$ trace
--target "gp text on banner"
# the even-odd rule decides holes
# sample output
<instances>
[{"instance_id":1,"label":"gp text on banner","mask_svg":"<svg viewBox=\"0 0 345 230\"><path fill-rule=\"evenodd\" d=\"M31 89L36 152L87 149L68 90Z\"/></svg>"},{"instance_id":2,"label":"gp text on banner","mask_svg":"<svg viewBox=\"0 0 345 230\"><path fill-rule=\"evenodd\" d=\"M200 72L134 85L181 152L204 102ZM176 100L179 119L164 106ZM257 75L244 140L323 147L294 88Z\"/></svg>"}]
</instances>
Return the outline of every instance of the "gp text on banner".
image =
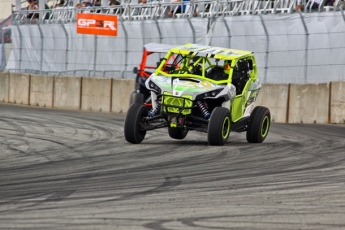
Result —
<instances>
[{"instance_id":1,"label":"gp text on banner","mask_svg":"<svg viewBox=\"0 0 345 230\"><path fill-rule=\"evenodd\" d=\"M78 13L77 18L77 33L84 34L106 35L109 36L117 36L117 32L118 20L117 16L113 15L88 14L82 13Z\"/></svg>"}]
</instances>

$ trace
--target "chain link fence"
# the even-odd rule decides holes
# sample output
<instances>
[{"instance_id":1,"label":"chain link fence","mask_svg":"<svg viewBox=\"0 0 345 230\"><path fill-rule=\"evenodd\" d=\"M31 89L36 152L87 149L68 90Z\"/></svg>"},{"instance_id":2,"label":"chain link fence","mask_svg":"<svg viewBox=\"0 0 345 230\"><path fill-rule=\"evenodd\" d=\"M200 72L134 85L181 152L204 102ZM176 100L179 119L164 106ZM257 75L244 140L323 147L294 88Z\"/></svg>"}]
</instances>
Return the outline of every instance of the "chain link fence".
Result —
<instances>
[{"instance_id":1,"label":"chain link fence","mask_svg":"<svg viewBox=\"0 0 345 230\"><path fill-rule=\"evenodd\" d=\"M235 17L227 15L210 14L206 17L181 16L174 18L127 20L119 18L118 37L112 37L76 34L75 22L66 22L18 24L11 26L12 40L12 48L4 46L2 48L4 58L11 51L9 57L2 60L2 67L6 64L5 71L14 72L22 72L46 75L98 77L115 78L133 78L132 69L140 63L143 45L152 42L176 45L188 43L195 43L253 51L256 57L259 70L259 77L263 83L313 83L345 80L345 47L343 42L345 38L345 18L343 10L340 11L284 14L251 15ZM151 64L155 64L156 60Z\"/></svg>"}]
</instances>

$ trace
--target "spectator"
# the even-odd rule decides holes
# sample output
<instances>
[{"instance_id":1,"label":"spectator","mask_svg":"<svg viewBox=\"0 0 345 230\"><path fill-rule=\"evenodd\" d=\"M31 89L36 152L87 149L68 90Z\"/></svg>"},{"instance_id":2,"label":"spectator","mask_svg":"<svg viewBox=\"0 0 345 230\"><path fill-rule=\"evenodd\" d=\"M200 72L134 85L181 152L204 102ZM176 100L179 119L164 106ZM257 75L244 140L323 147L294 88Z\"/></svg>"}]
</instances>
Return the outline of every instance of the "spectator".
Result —
<instances>
[{"instance_id":1,"label":"spectator","mask_svg":"<svg viewBox=\"0 0 345 230\"><path fill-rule=\"evenodd\" d=\"M311 0L309 1L313 1L311 7L311 9L316 10L318 9L321 2L321 0ZM295 8L295 11L303 11L304 9L304 5L300 4L301 5L297 5ZM333 0L326 0L326 2L329 1L335 1Z\"/></svg>"},{"instance_id":2,"label":"spectator","mask_svg":"<svg viewBox=\"0 0 345 230\"><path fill-rule=\"evenodd\" d=\"M109 6L121 5L121 3L119 1L115 0L110 0L108 3Z\"/></svg>"},{"instance_id":3,"label":"spectator","mask_svg":"<svg viewBox=\"0 0 345 230\"><path fill-rule=\"evenodd\" d=\"M185 13L186 11L187 5L183 4L179 4L175 10L174 9L168 12L168 16L171 17L175 16L174 15L175 12L175 14L180 13ZM181 0L172 0L172 4L173 3L181 2ZM197 16L197 12L195 10L193 16L195 17ZM190 0L182 0L182 2L190 2Z\"/></svg>"},{"instance_id":4,"label":"spectator","mask_svg":"<svg viewBox=\"0 0 345 230\"><path fill-rule=\"evenodd\" d=\"M28 4L27 9L29 11L38 11L39 9L38 1L36 0L27 0ZM27 18L32 20L33 19L38 19L39 17L39 13L33 13L31 12L26 15Z\"/></svg>"},{"instance_id":5,"label":"spectator","mask_svg":"<svg viewBox=\"0 0 345 230\"><path fill-rule=\"evenodd\" d=\"M111 10L110 13L110 14L114 14L121 15L124 11L125 10L121 7L116 7L116 8ZM108 3L109 6L117 6L121 5L120 1L116 0L110 0Z\"/></svg>"},{"instance_id":6,"label":"spectator","mask_svg":"<svg viewBox=\"0 0 345 230\"><path fill-rule=\"evenodd\" d=\"M100 0L94 0L93 2L93 6L101 6L101 4Z\"/></svg>"},{"instance_id":7,"label":"spectator","mask_svg":"<svg viewBox=\"0 0 345 230\"><path fill-rule=\"evenodd\" d=\"M340 8L341 7L342 7L344 11L345 7L345 1L339 1L337 5L335 6Z\"/></svg>"},{"instance_id":8,"label":"spectator","mask_svg":"<svg viewBox=\"0 0 345 230\"><path fill-rule=\"evenodd\" d=\"M64 7L65 3L65 0L60 0L59 3L54 4L51 8L62 7Z\"/></svg>"},{"instance_id":9,"label":"spectator","mask_svg":"<svg viewBox=\"0 0 345 230\"><path fill-rule=\"evenodd\" d=\"M29 11L38 11L36 12L31 12L26 15L27 18L31 20L33 19L37 19L39 18L39 14L38 9L39 11L39 5L38 0L27 0L28 4L27 9ZM45 15L44 19L48 19L50 15L50 14L46 12ZM46 3L45 5L45 9L50 9L48 5Z\"/></svg>"},{"instance_id":10,"label":"spectator","mask_svg":"<svg viewBox=\"0 0 345 230\"><path fill-rule=\"evenodd\" d=\"M77 8L81 8L92 7L93 5L90 0L84 0L80 3L82 4L77 4L76 6Z\"/></svg>"},{"instance_id":11,"label":"spectator","mask_svg":"<svg viewBox=\"0 0 345 230\"><path fill-rule=\"evenodd\" d=\"M324 6L334 6L335 0L325 0L325 2Z\"/></svg>"}]
</instances>

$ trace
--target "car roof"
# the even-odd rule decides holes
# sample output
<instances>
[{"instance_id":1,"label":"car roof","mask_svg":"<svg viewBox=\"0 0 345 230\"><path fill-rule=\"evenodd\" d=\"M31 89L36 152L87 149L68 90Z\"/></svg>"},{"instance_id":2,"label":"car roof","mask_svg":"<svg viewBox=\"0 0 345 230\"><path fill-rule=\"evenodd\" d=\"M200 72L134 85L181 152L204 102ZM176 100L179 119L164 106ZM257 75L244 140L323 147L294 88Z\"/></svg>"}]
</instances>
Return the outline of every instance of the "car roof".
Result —
<instances>
[{"instance_id":1,"label":"car roof","mask_svg":"<svg viewBox=\"0 0 345 230\"><path fill-rule=\"evenodd\" d=\"M175 47L170 50L174 53L182 54L186 55L191 54L194 56L200 56L226 60L237 59L241 57L246 56L253 53L254 52L249 51L239 50L227 48L209 46L205 45L195 44L189 43L184 45Z\"/></svg>"},{"instance_id":2,"label":"car roof","mask_svg":"<svg viewBox=\"0 0 345 230\"><path fill-rule=\"evenodd\" d=\"M177 46L175 45L166 44L154 43L147 43L149 44L145 44L144 47L148 52L162 53L166 53L172 48Z\"/></svg>"}]
</instances>

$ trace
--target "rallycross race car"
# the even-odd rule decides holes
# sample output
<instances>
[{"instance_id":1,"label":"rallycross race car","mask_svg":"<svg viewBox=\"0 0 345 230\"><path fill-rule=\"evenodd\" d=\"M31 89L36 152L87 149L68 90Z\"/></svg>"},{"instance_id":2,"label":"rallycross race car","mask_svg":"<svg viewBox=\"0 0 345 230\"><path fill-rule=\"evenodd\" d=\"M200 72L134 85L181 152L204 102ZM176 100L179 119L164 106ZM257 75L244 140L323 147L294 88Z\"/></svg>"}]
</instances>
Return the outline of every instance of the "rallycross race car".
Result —
<instances>
[{"instance_id":1,"label":"rallycross race car","mask_svg":"<svg viewBox=\"0 0 345 230\"><path fill-rule=\"evenodd\" d=\"M230 131L241 132L246 131L247 141L251 143L262 143L267 136L270 126L270 112L268 108L259 106L254 108L254 103L261 87L258 75L255 59L252 52L232 49L193 44L187 44L182 46L171 48L154 73L145 82L146 88L150 90L152 101L152 109L148 110L142 103L135 103L130 106L127 112L124 125L124 137L130 143L137 144L142 142L147 131L167 127L169 136L174 139L184 139L190 130L194 130L207 133L209 145L224 145L229 137ZM167 71L166 65L170 67Z\"/></svg>"}]
</instances>

